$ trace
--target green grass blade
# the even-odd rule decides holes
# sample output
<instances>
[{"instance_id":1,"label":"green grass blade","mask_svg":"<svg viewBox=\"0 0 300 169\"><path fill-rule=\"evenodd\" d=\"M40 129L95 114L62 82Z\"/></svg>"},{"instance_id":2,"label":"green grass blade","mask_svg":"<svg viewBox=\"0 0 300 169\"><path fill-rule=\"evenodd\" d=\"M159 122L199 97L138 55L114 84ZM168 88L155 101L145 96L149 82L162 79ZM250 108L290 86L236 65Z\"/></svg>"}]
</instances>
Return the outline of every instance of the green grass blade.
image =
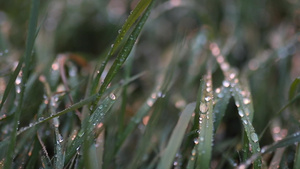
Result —
<instances>
[{"instance_id":1,"label":"green grass blade","mask_svg":"<svg viewBox=\"0 0 300 169\"><path fill-rule=\"evenodd\" d=\"M163 153L163 154L160 160L157 168L160 169L162 169L171 168L171 167L173 163L172 162L174 159L176 153L180 146L184 136L186 130L190 121L192 115L194 111L196 104L194 103L189 103L183 111L174 129L170 138L167 146Z\"/></svg>"},{"instance_id":2,"label":"green grass blade","mask_svg":"<svg viewBox=\"0 0 300 169\"><path fill-rule=\"evenodd\" d=\"M300 77L299 77L295 79L292 83L289 90L289 100L293 99L295 96L296 92L299 87L300 81Z\"/></svg>"},{"instance_id":3,"label":"green grass blade","mask_svg":"<svg viewBox=\"0 0 300 169\"><path fill-rule=\"evenodd\" d=\"M77 136L71 144L67 149L66 155L65 164L69 162L74 155L78 150L78 148L82 145L84 138L83 136L86 134L88 135L91 134L95 126L97 126L101 121L102 123L107 113L112 106L115 102L116 96L113 94L109 95L111 96L106 97L103 101L98 107L89 119L87 126L87 130L81 129L77 135Z\"/></svg>"},{"instance_id":4,"label":"green grass blade","mask_svg":"<svg viewBox=\"0 0 300 169\"><path fill-rule=\"evenodd\" d=\"M92 90L95 90L98 85L99 81L100 78L110 58L120 46L121 42L125 41L126 40L125 35L129 33L130 32L129 30L137 20L142 14L143 12L148 13L145 10L153 0L141 0L137 5L133 11L131 13L122 27L119 31L119 33L116 39L114 44L112 46L101 65L94 82L93 82L92 86ZM126 60L127 55L130 53L131 49L134 44L130 44L128 43L133 43L128 40L132 40L136 41L137 36L138 36L139 32L137 33L136 37L134 37L136 33L134 33L135 31L134 29L133 31L129 37L125 44L125 48L122 49L119 55L119 56L124 55L122 60ZM143 24L138 23L138 25L142 30ZM144 23L147 19L147 17L144 21ZM131 47L127 46L131 45ZM140 22L142 19L141 17Z\"/></svg>"},{"instance_id":5,"label":"green grass blade","mask_svg":"<svg viewBox=\"0 0 300 169\"><path fill-rule=\"evenodd\" d=\"M151 1L151 2L138 22L133 31L130 35L124 46L121 50L110 69L109 70L104 80L104 81L99 90L97 98L97 103L99 101L102 95L107 88L109 84L112 80L123 64L126 60L132 49L144 25L149 15L154 4L154 1Z\"/></svg>"},{"instance_id":6,"label":"green grass blade","mask_svg":"<svg viewBox=\"0 0 300 169\"><path fill-rule=\"evenodd\" d=\"M23 63L23 58L21 58L17 66L9 80L9 81L3 95L0 105L0 113L1 111L3 106L11 90L14 86L15 81L22 67Z\"/></svg>"},{"instance_id":7,"label":"green grass blade","mask_svg":"<svg viewBox=\"0 0 300 169\"><path fill-rule=\"evenodd\" d=\"M217 98L216 100L216 104L214 106L214 110L213 110L215 117L214 127L215 131L215 133L220 124L222 119L225 114L226 109L230 99L231 98L230 89L222 86L221 88L217 88L215 98Z\"/></svg>"},{"instance_id":8,"label":"green grass blade","mask_svg":"<svg viewBox=\"0 0 300 169\"><path fill-rule=\"evenodd\" d=\"M210 162L212 153L213 141L213 117L214 119L213 110L213 100L212 87L212 83L211 74L208 74L205 79L206 86L205 86L200 106L199 128L198 134L199 132L199 136L195 142L197 148L196 151L197 155L196 156L197 159L196 168L210 168Z\"/></svg>"},{"instance_id":9,"label":"green grass blade","mask_svg":"<svg viewBox=\"0 0 300 169\"><path fill-rule=\"evenodd\" d=\"M261 157L261 154L264 154L275 151L276 149L293 145L293 144L298 143L299 145L300 139L300 132L297 132L293 134L288 136L283 139L276 142L268 146L263 147L260 152L257 153L252 155L246 162L239 165L238 168L247 168L250 164L251 166L251 162Z\"/></svg>"},{"instance_id":10,"label":"green grass blade","mask_svg":"<svg viewBox=\"0 0 300 169\"><path fill-rule=\"evenodd\" d=\"M239 83L233 83L232 85L231 83L232 89L232 93L235 100L235 102L238 108L238 113L241 119L248 140L244 143L247 144L244 148L250 149L251 154L255 154L260 152L260 149L258 137L252 124L253 110L250 97L243 96L243 94L244 90L242 90ZM261 168L261 157L260 157L254 161L254 168ZM248 147L248 142L249 140L249 146L251 147Z\"/></svg>"},{"instance_id":11,"label":"green grass blade","mask_svg":"<svg viewBox=\"0 0 300 169\"><path fill-rule=\"evenodd\" d=\"M24 58L25 66L23 70L23 74L21 91L20 96L20 102L16 112L15 112L13 124L13 130L11 134L10 143L9 148L7 153L7 157L4 163L4 169L10 169L12 165L14 155L14 151L17 137L17 130L20 118L24 95L25 89L26 84L29 73L30 64L33 46L34 46L35 37L37 21L38 18L39 0L32 0L31 3L31 9L29 23L28 34L26 42L26 46Z\"/></svg>"},{"instance_id":12,"label":"green grass blade","mask_svg":"<svg viewBox=\"0 0 300 169\"><path fill-rule=\"evenodd\" d=\"M299 141L296 149L296 151L294 161L294 169L296 169L300 168L300 146Z\"/></svg>"}]
</instances>

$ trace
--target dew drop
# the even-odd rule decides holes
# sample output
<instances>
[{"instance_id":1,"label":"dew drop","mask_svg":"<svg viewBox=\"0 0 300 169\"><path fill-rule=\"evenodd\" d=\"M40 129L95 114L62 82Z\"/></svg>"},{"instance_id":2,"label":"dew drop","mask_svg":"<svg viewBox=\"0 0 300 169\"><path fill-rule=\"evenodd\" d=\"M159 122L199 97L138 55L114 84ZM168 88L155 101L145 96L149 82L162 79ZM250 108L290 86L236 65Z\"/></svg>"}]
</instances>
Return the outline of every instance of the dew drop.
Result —
<instances>
[{"instance_id":1,"label":"dew drop","mask_svg":"<svg viewBox=\"0 0 300 169\"><path fill-rule=\"evenodd\" d=\"M112 100L116 100L116 96L112 93L110 95L110 99Z\"/></svg>"},{"instance_id":2,"label":"dew drop","mask_svg":"<svg viewBox=\"0 0 300 169\"><path fill-rule=\"evenodd\" d=\"M205 97L205 101L207 101L207 102L211 100L211 98L212 97L209 96Z\"/></svg>"},{"instance_id":3,"label":"dew drop","mask_svg":"<svg viewBox=\"0 0 300 169\"><path fill-rule=\"evenodd\" d=\"M220 90L222 89L218 88L214 91L218 94L222 91Z\"/></svg>"},{"instance_id":4,"label":"dew drop","mask_svg":"<svg viewBox=\"0 0 300 169\"><path fill-rule=\"evenodd\" d=\"M257 142L258 141L258 137L256 133L251 133L251 136L250 136L252 140L252 141Z\"/></svg>"},{"instance_id":5,"label":"dew drop","mask_svg":"<svg viewBox=\"0 0 300 169\"><path fill-rule=\"evenodd\" d=\"M248 98L244 98L243 101L244 104L249 104L250 103L250 99Z\"/></svg>"},{"instance_id":6,"label":"dew drop","mask_svg":"<svg viewBox=\"0 0 300 169\"><path fill-rule=\"evenodd\" d=\"M191 153L192 153L193 156L197 155L196 154L196 150L194 148Z\"/></svg>"},{"instance_id":7,"label":"dew drop","mask_svg":"<svg viewBox=\"0 0 300 169\"><path fill-rule=\"evenodd\" d=\"M112 44L111 47L112 49L114 46L114 44Z\"/></svg>"},{"instance_id":8,"label":"dew drop","mask_svg":"<svg viewBox=\"0 0 300 169\"><path fill-rule=\"evenodd\" d=\"M241 116L239 117L244 117L244 114L241 109L240 111L239 109L238 114Z\"/></svg>"},{"instance_id":9,"label":"dew drop","mask_svg":"<svg viewBox=\"0 0 300 169\"><path fill-rule=\"evenodd\" d=\"M235 103L237 107L240 107L240 105L238 101L235 102Z\"/></svg>"},{"instance_id":10,"label":"dew drop","mask_svg":"<svg viewBox=\"0 0 300 169\"><path fill-rule=\"evenodd\" d=\"M147 100L147 105L151 107L153 105L153 101L150 99Z\"/></svg>"},{"instance_id":11,"label":"dew drop","mask_svg":"<svg viewBox=\"0 0 300 169\"><path fill-rule=\"evenodd\" d=\"M204 141L204 137L201 137L199 138L202 143Z\"/></svg>"},{"instance_id":12,"label":"dew drop","mask_svg":"<svg viewBox=\"0 0 300 169\"><path fill-rule=\"evenodd\" d=\"M206 111L207 113L208 108L206 104L205 103L201 103L199 108L201 112L205 113Z\"/></svg>"},{"instance_id":13,"label":"dew drop","mask_svg":"<svg viewBox=\"0 0 300 169\"><path fill-rule=\"evenodd\" d=\"M249 124L247 122L247 120L243 120L244 125L245 124Z\"/></svg>"},{"instance_id":14,"label":"dew drop","mask_svg":"<svg viewBox=\"0 0 300 169\"><path fill-rule=\"evenodd\" d=\"M225 79L222 83L224 87L229 87L230 86L230 82L229 82L226 80Z\"/></svg>"},{"instance_id":15,"label":"dew drop","mask_svg":"<svg viewBox=\"0 0 300 169\"><path fill-rule=\"evenodd\" d=\"M197 138L194 139L194 143L196 146L199 142L199 139Z\"/></svg>"},{"instance_id":16,"label":"dew drop","mask_svg":"<svg viewBox=\"0 0 300 169\"><path fill-rule=\"evenodd\" d=\"M41 117L37 120L39 121L43 121L44 119L44 117Z\"/></svg>"},{"instance_id":17,"label":"dew drop","mask_svg":"<svg viewBox=\"0 0 300 169\"><path fill-rule=\"evenodd\" d=\"M235 78L236 76L236 74L235 73L231 73L229 76L229 77L231 80Z\"/></svg>"}]
</instances>

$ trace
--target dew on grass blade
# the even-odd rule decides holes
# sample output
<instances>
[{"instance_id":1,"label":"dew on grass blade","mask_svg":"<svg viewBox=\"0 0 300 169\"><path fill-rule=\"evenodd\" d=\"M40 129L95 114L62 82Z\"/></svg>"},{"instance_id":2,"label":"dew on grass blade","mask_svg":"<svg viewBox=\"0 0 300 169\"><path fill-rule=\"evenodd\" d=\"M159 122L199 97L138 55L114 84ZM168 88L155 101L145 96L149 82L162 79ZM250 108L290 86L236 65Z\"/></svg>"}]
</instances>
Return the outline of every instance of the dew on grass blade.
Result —
<instances>
[{"instance_id":1,"label":"dew on grass blade","mask_svg":"<svg viewBox=\"0 0 300 169\"><path fill-rule=\"evenodd\" d=\"M112 93L110 95L110 99L112 100L116 100L116 96Z\"/></svg>"},{"instance_id":2,"label":"dew on grass blade","mask_svg":"<svg viewBox=\"0 0 300 169\"><path fill-rule=\"evenodd\" d=\"M225 87L229 87L230 86L230 82L226 80L225 79L222 83L223 86Z\"/></svg>"}]
</instances>

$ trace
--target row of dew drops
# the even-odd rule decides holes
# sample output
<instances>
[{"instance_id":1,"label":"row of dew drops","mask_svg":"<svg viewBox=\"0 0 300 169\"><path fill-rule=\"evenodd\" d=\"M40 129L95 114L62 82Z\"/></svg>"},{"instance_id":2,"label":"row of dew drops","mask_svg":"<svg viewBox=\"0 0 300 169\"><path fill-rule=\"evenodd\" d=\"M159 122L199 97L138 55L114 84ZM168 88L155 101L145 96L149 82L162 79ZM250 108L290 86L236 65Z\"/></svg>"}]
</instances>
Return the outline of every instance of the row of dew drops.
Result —
<instances>
[{"instance_id":1,"label":"row of dew drops","mask_svg":"<svg viewBox=\"0 0 300 169\"><path fill-rule=\"evenodd\" d=\"M221 53L220 49L216 43L211 43L209 47L213 56L214 56L225 76L225 80L223 80L222 85L221 87L217 88L216 88L215 92L217 97L220 99L224 96L222 92L223 88L229 88L230 86L230 90L233 97L234 93L238 93L238 97L242 98L242 103L238 100L236 98L235 105L236 105L238 109L238 113L241 118L243 123L246 125L251 122L250 121L249 117L251 112L249 106L248 106L251 102L250 96L250 92L246 90L241 90L241 88L239 84L239 80L237 77L238 71L235 69L231 68L229 64ZM199 107L200 111L202 112L199 118L199 125L200 127L203 119L204 118L210 119L209 118L209 117L206 113L208 109L207 103L203 102L202 101ZM254 128L250 135L251 140L256 143L259 140L257 135L254 131ZM206 83L206 92L211 92L212 90L211 81L208 77L208 81ZM204 141L204 137L194 138L194 144L196 145L200 144ZM194 160L196 155L196 149L194 148L191 153L191 160ZM207 102L209 101L214 98L211 96L207 96L203 99ZM174 167L178 166L179 163L177 157L173 163ZM202 128L196 132L200 133L201 129ZM213 100L214 105L215 104L215 100ZM243 110L241 106L241 105L243 105ZM234 164L235 167L238 164ZM260 150L258 146L258 151ZM235 92L233 91L236 90ZM206 152L201 152L204 153Z\"/></svg>"}]
</instances>

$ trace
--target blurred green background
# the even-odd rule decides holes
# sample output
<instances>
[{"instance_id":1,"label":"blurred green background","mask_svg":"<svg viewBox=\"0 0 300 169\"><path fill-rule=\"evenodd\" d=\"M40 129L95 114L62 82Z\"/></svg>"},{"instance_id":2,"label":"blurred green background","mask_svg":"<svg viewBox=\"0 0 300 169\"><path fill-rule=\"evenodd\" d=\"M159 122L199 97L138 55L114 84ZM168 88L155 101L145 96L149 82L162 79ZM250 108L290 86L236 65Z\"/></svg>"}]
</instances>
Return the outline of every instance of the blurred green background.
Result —
<instances>
[{"instance_id":1,"label":"blurred green background","mask_svg":"<svg viewBox=\"0 0 300 169\"><path fill-rule=\"evenodd\" d=\"M253 123L257 133L262 133L268 122L274 117L276 112L287 103L289 87L293 80L300 76L300 38L299 34L300 26L300 2L296 0L198 0L158 0L145 26L136 46L132 70L132 75L147 70L147 75L135 82L135 86L128 97L128 117L133 114L141 104L140 99L145 99L151 90L156 79L156 75L163 67L167 67L168 53L172 52L183 56L176 68L176 80L171 89L171 103L167 104L168 110L180 111L180 106L175 106L176 101L183 100L183 104L195 101L199 80L205 72L206 59L212 56L207 51L209 42L215 42L219 44L225 56L231 65L241 72L250 85L255 113ZM138 1L132 0L43 0L40 5L39 20L40 31L37 37L35 49L35 71L40 72L46 71L46 67L53 62L58 55L67 53L71 55L80 68L85 67L92 70L95 64L102 60L118 34L119 30ZM11 69L22 55L24 51L30 6L30 0L0 0L0 97L3 94ZM237 114L237 110L233 100L231 100L221 127L226 130L224 138L241 135L240 124ZM290 133L298 131L300 126L300 116L294 104L289 110L281 114L280 118L283 128L288 128ZM223 77L220 68L216 67L213 73L214 89L220 85ZM260 144L265 145L273 142L269 132L266 132ZM170 113L170 119L178 116ZM119 74L119 79L122 79L123 74ZM174 121L170 120L171 126L174 125ZM27 109L32 111L32 106Z\"/></svg>"}]
</instances>

